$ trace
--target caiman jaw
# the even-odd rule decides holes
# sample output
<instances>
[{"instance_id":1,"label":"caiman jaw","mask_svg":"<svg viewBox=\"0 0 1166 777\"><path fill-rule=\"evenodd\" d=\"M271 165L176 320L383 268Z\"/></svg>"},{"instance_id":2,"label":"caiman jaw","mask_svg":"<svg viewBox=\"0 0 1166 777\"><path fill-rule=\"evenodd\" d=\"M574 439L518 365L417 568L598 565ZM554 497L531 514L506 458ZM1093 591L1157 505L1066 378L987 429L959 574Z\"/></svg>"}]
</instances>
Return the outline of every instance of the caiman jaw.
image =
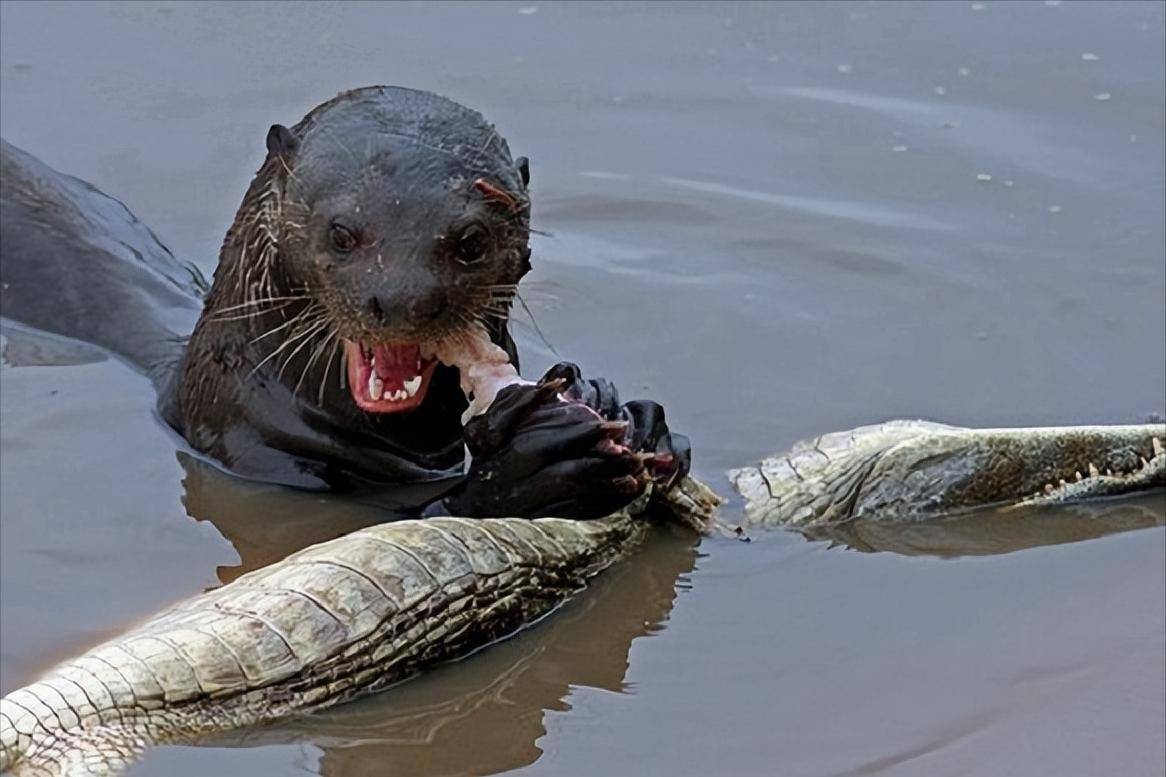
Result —
<instances>
[{"instance_id":1,"label":"caiman jaw","mask_svg":"<svg viewBox=\"0 0 1166 777\"><path fill-rule=\"evenodd\" d=\"M1139 463L1124 471L1107 468L1103 471L1090 461L1086 472L1074 471L1072 478L1061 478L1057 483L1050 482L1044 485L1043 489L1016 503L1016 507L1072 501L1087 497L1099 497L1120 495L1140 487L1150 488L1166 484L1166 447L1160 437L1152 437L1152 448L1149 459L1142 457Z\"/></svg>"},{"instance_id":2,"label":"caiman jaw","mask_svg":"<svg viewBox=\"0 0 1166 777\"><path fill-rule=\"evenodd\" d=\"M370 413L394 413L413 409L423 401L437 363L436 359L424 357L420 344L368 344L344 340L348 385L354 400L361 409Z\"/></svg>"},{"instance_id":3,"label":"caiman jaw","mask_svg":"<svg viewBox=\"0 0 1166 777\"><path fill-rule=\"evenodd\" d=\"M809 527L834 525L854 519L907 522L967 512L987 507L1002 508L1116 497L1166 486L1166 424L1102 426L968 429L921 421L894 421L826 435L796 445L787 454L766 458L757 465L729 473L737 489L746 499L746 514L751 522Z\"/></svg>"}]
</instances>

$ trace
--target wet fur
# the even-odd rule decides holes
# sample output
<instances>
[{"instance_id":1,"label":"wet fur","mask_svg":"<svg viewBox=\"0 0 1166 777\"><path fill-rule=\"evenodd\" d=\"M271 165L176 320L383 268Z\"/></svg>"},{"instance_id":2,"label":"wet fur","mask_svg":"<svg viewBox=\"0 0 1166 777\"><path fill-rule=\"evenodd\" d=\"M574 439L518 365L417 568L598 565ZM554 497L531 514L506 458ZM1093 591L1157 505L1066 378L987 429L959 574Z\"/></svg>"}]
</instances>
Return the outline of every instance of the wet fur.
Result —
<instances>
[{"instance_id":1,"label":"wet fur","mask_svg":"<svg viewBox=\"0 0 1166 777\"><path fill-rule=\"evenodd\" d=\"M495 339L515 354L504 324L512 291L527 267L528 211L524 185L504 142L479 114L442 98L409 90L378 87L347 92L315 109L285 136L273 127L268 156L255 177L226 236L205 311L194 332L162 412L193 446L245 475L307 487L347 487L364 480L383 483L428 481L457 474L463 457L459 417L465 402L453 371L440 367L420 408L403 414L367 414L356 407L343 383L341 339L422 341L451 334L476 319L490 323ZM460 199L467 217L494 207L471 183L484 175L514 195L523 206L495 221L504 226L491 257L478 272L433 260L441 220L432 203ZM380 240L390 232L395 244L376 246L375 267L368 253L362 262L336 260L325 246L330 202L340 196L362 203L366 212L391 199L394 209L368 215ZM437 314L420 321L419 300L428 300ZM412 206L411 220L389 221ZM404 256L404 246L417 246L417 253ZM388 138L388 148L368 139Z\"/></svg>"},{"instance_id":2,"label":"wet fur","mask_svg":"<svg viewBox=\"0 0 1166 777\"><path fill-rule=\"evenodd\" d=\"M316 108L291 129L273 128L269 149L225 237L206 303L185 347L179 312L190 322L203 296L195 278L119 202L4 143L4 315L41 329L101 344L149 374L159 388L159 414L194 447L244 477L314 489L347 489L394 484L394 499L405 509L416 509L455 483L464 459L459 417L466 404L454 371L439 366L422 405L407 413L369 414L357 408L342 380L340 338L411 341L448 334L471 320L487 322L493 339L518 359L506 323L517 282L528 268L529 205L524 160L512 160L507 144L479 113L432 94L391 87L372 87L344 93ZM321 245L328 216L314 207L322 200L335 203L337 191L372 209L370 231L383 242L352 267L331 263ZM452 212L491 223L491 258L480 267L460 268L442 258L442 232ZM90 215L101 208L104 219L95 223Z\"/></svg>"}]
</instances>

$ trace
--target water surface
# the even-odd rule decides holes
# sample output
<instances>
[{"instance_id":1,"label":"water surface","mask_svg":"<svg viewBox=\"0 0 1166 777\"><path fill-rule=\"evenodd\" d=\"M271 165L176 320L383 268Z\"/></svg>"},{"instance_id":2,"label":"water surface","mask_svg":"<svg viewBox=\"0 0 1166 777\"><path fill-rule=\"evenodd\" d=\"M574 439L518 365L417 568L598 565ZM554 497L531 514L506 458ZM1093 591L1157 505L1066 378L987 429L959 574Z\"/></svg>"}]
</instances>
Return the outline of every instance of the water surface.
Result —
<instances>
[{"instance_id":1,"label":"water surface","mask_svg":"<svg viewBox=\"0 0 1166 777\"><path fill-rule=\"evenodd\" d=\"M0 9L0 131L10 142L122 199L178 255L211 270L222 235L264 151L265 130L352 86L383 82L430 89L483 110L531 165L538 237L528 298L550 348L528 328L518 328L529 375L563 356L615 381L626 397L653 396L694 442L697 473L727 491L721 472L820 433L905 416L973 426L1137 422L1166 405L1165 5L1104 3L564 5L531 3L347 5L5 3ZM513 640L369 700L289 728L152 754L135 775L452 775L456 774L831 775L1161 774L1166 767L1166 532L1159 526L1098 537L1089 516L1067 514L1055 529L978 536L965 525L939 533L849 538L898 552L865 553L787 533L755 533L750 544L663 532L551 619ZM185 456L152 416L150 385L116 361L60 341L9 332L0 380L0 690L9 691L48 666L171 603L309 544L379 519L364 506L240 483ZM1159 494L1135 505L1160 525L1166 510Z\"/></svg>"}]
</instances>

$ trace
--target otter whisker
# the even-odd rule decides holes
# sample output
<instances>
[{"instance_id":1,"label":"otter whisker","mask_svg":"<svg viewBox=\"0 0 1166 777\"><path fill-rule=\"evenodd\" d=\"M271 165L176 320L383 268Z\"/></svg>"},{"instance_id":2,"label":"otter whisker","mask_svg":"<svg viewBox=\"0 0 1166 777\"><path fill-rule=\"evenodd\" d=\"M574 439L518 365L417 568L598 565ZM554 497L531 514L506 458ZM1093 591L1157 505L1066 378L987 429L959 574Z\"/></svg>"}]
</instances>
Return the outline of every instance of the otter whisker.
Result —
<instances>
[{"instance_id":1,"label":"otter whisker","mask_svg":"<svg viewBox=\"0 0 1166 777\"><path fill-rule=\"evenodd\" d=\"M208 316L207 320L211 322L225 322L245 320L252 320L258 315L269 312L277 312L294 303L288 302L268 308L248 313L243 313L231 316Z\"/></svg>"},{"instance_id":2,"label":"otter whisker","mask_svg":"<svg viewBox=\"0 0 1166 777\"><path fill-rule=\"evenodd\" d=\"M242 303L214 309L207 313L214 314L229 312L268 303L280 301L292 301L310 299L307 294L290 294L292 295L272 296L264 298L249 300Z\"/></svg>"},{"instance_id":3,"label":"otter whisker","mask_svg":"<svg viewBox=\"0 0 1166 777\"><path fill-rule=\"evenodd\" d=\"M332 363L336 360L336 352L342 343L342 339L335 330L332 335L333 341L331 351L326 359L324 372L321 379L320 386L317 397L317 403L322 405L324 401L324 395L327 381L330 371ZM340 358L341 364L341 372L344 372L345 355L342 353Z\"/></svg>"},{"instance_id":4,"label":"otter whisker","mask_svg":"<svg viewBox=\"0 0 1166 777\"><path fill-rule=\"evenodd\" d=\"M471 167L477 165L481 157L494 141L498 134L496 129L492 129L491 132L486 141L478 150L474 157L469 163Z\"/></svg>"},{"instance_id":5,"label":"otter whisker","mask_svg":"<svg viewBox=\"0 0 1166 777\"><path fill-rule=\"evenodd\" d=\"M484 316L506 322L512 322L525 327L525 323L511 316L511 302L516 299L530 321L529 328L550 351L557 356L561 356L555 347L550 343L537 321L530 307L515 287L512 297L505 300L505 304L501 304L497 300L482 306Z\"/></svg>"},{"instance_id":6,"label":"otter whisker","mask_svg":"<svg viewBox=\"0 0 1166 777\"><path fill-rule=\"evenodd\" d=\"M299 183L292 170L287 164L282 156L277 155L276 158L282 167L289 181Z\"/></svg>"},{"instance_id":7,"label":"otter whisker","mask_svg":"<svg viewBox=\"0 0 1166 777\"><path fill-rule=\"evenodd\" d=\"M250 340L248 344L254 344L261 340L266 338L271 335L288 327L307 323L309 319L321 316L325 311L323 307L317 303L313 303L295 316L257 336Z\"/></svg>"},{"instance_id":8,"label":"otter whisker","mask_svg":"<svg viewBox=\"0 0 1166 777\"><path fill-rule=\"evenodd\" d=\"M298 337L299 344L284 358L277 373L277 378L282 379L284 372L298 353L329 325L328 320L319 320L312 325L306 332Z\"/></svg>"},{"instance_id":9,"label":"otter whisker","mask_svg":"<svg viewBox=\"0 0 1166 777\"><path fill-rule=\"evenodd\" d=\"M294 344L311 336L318 328L327 324L327 320L321 317L306 325L306 328L298 329L255 366L248 374L248 379L253 376L262 367L269 361Z\"/></svg>"},{"instance_id":10,"label":"otter whisker","mask_svg":"<svg viewBox=\"0 0 1166 777\"><path fill-rule=\"evenodd\" d=\"M313 350L306 363L299 379L293 391L293 395L298 394L299 390L307 376L316 362L327 346L338 334L333 328L327 335Z\"/></svg>"}]
</instances>

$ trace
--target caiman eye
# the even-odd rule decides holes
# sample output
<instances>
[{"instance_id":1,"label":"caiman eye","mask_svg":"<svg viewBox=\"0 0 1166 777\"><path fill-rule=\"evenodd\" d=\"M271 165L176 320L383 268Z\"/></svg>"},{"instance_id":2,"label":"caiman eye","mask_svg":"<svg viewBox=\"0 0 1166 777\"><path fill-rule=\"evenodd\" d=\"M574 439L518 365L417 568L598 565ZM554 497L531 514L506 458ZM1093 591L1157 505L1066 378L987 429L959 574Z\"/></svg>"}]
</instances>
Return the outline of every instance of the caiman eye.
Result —
<instances>
[{"instance_id":1,"label":"caiman eye","mask_svg":"<svg viewBox=\"0 0 1166 777\"><path fill-rule=\"evenodd\" d=\"M472 224L463 230L459 236L455 250L455 255L458 261L465 265L472 265L486 258L491 248L491 242L489 233L484 227L478 224Z\"/></svg>"},{"instance_id":2,"label":"caiman eye","mask_svg":"<svg viewBox=\"0 0 1166 777\"><path fill-rule=\"evenodd\" d=\"M333 223L330 227L329 236L332 247L339 253L348 253L354 250L358 244L358 239L355 233L347 227L337 223Z\"/></svg>"}]
</instances>

